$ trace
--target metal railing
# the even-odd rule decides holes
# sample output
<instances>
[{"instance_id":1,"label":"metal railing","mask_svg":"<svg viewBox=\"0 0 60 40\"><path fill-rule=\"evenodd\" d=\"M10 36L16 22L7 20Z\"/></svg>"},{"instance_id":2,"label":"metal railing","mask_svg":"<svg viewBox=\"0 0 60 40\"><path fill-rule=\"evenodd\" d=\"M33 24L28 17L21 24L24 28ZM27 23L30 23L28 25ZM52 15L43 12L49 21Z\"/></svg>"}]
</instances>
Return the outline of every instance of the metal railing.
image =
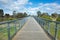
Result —
<instances>
[{"instance_id":1,"label":"metal railing","mask_svg":"<svg viewBox=\"0 0 60 40\"><path fill-rule=\"evenodd\" d=\"M28 19L27 17L25 18L21 18L19 19L6 22L0 22L0 40L12 40L13 36L19 31L17 30L20 30L24 24L25 24Z\"/></svg>"},{"instance_id":2,"label":"metal railing","mask_svg":"<svg viewBox=\"0 0 60 40\"><path fill-rule=\"evenodd\" d=\"M44 30L52 40L60 40L60 22L48 20L42 18L36 17L34 17L36 20Z\"/></svg>"}]
</instances>

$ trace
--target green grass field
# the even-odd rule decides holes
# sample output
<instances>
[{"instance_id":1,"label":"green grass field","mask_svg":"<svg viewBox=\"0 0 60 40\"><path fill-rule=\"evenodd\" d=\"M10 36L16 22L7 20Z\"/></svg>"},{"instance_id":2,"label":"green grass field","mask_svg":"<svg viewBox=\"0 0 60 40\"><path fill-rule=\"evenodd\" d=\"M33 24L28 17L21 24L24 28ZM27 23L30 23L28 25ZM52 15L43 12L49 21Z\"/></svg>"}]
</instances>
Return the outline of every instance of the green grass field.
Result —
<instances>
[{"instance_id":1,"label":"green grass field","mask_svg":"<svg viewBox=\"0 0 60 40\"><path fill-rule=\"evenodd\" d=\"M8 40L8 31L6 27L2 28L0 28L0 40ZM15 32L15 27L10 27L10 36L14 36L13 35Z\"/></svg>"},{"instance_id":2,"label":"green grass field","mask_svg":"<svg viewBox=\"0 0 60 40\"><path fill-rule=\"evenodd\" d=\"M54 38L55 34L55 23L51 22L50 25L50 33ZM57 39L60 40L60 24L56 25L58 26L58 30ZM48 25L44 25L45 30L48 30Z\"/></svg>"}]
</instances>

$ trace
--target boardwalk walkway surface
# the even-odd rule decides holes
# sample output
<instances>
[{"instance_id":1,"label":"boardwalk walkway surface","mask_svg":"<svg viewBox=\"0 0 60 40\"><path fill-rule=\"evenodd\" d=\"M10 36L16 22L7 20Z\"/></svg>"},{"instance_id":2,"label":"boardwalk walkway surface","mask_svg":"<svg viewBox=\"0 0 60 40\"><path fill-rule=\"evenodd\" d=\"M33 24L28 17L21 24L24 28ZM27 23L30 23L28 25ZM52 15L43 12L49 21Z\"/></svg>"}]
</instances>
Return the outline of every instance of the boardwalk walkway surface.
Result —
<instances>
[{"instance_id":1,"label":"boardwalk walkway surface","mask_svg":"<svg viewBox=\"0 0 60 40\"><path fill-rule=\"evenodd\" d=\"M41 27L36 21L33 17L30 17L27 22L23 27L15 36L12 40L51 40L46 34L42 28Z\"/></svg>"}]
</instances>

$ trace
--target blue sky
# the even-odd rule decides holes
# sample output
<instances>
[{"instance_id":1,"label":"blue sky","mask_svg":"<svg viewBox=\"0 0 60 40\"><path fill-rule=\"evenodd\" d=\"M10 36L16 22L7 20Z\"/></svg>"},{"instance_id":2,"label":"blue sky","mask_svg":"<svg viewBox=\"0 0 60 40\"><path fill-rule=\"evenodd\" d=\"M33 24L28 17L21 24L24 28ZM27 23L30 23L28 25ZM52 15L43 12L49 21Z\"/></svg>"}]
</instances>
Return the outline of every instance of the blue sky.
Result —
<instances>
[{"instance_id":1,"label":"blue sky","mask_svg":"<svg viewBox=\"0 0 60 40\"><path fill-rule=\"evenodd\" d=\"M39 11L43 12L41 13L46 12L50 14L56 12L59 14L60 14L60 0L0 0L0 9L3 9L4 11L4 13L8 13L12 15L12 13L15 9L17 13L18 12L27 12L27 14L34 15L36 15L37 10L38 11Z\"/></svg>"}]
</instances>

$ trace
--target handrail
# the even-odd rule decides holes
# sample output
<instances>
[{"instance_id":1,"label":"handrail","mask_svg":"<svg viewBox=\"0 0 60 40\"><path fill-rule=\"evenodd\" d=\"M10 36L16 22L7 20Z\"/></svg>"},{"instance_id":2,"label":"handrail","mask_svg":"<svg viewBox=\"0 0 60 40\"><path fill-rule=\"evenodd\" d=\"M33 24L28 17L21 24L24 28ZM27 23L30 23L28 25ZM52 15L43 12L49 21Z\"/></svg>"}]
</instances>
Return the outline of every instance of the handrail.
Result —
<instances>
[{"instance_id":1,"label":"handrail","mask_svg":"<svg viewBox=\"0 0 60 40\"><path fill-rule=\"evenodd\" d=\"M22 27L26 22L28 19L26 16L25 18L21 18L14 20L7 21L1 22L0 23L0 40L12 40L12 39L14 36Z\"/></svg>"},{"instance_id":2,"label":"handrail","mask_svg":"<svg viewBox=\"0 0 60 40\"><path fill-rule=\"evenodd\" d=\"M59 34L59 30L58 27L59 29L58 25L60 25L60 22L56 21L49 20L42 18L34 16L34 17L36 20L41 26L45 31L52 39L53 40L60 40L58 37L60 37L58 34Z\"/></svg>"},{"instance_id":3,"label":"handrail","mask_svg":"<svg viewBox=\"0 0 60 40\"><path fill-rule=\"evenodd\" d=\"M39 17L40 19L45 20L50 22L54 22L60 24L60 22L58 21L54 21L43 18Z\"/></svg>"},{"instance_id":4,"label":"handrail","mask_svg":"<svg viewBox=\"0 0 60 40\"><path fill-rule=\"evenodd\" d=\"M18 19L7 21L0 22L0 26L2 24L11 23L22 19L24 18L20 18Z\"/></svg>"}]
</instances>

